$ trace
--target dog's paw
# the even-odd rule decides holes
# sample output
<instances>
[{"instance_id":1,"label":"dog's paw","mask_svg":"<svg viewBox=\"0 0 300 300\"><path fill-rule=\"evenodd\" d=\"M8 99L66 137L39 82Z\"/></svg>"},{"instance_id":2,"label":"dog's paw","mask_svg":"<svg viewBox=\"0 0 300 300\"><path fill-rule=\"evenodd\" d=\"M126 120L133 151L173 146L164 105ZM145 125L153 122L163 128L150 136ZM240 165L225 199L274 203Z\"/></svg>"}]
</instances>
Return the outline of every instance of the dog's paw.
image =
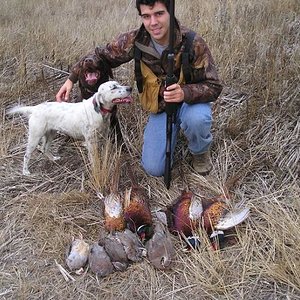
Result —
<instances>
[{"instance_id":1,"label":"dog's paw","mask_svg":"<svg viewBox=\"0 0 300 300\"><path fill-rule=\"evenodd\" d=\"M37 145L36 149L41 152L44 153L45 150L44 147L40 146L42 145Z\"/></svg>"},{"instance_id":2,"label":"dog's paw","mask_svg":"<svg viewBox=\"0 0 300 300\"><path fill-rule=\"evenodd\" d=\"M51 152L48 152L44 153L47 158L51 161L55 161L60 159L62 157L58 156L54 156Z\"/></svg>"},{"instance_id":3,"label":"dog's paw","mask_svg":"<svg viewBox=\"0 0 300 300\"><path fill-rule=\"evenodd\" d=\"M32 174L28 171L30 170L23 170L23 174L24 176L28 176Z\"/></svg>"}]
</instances>

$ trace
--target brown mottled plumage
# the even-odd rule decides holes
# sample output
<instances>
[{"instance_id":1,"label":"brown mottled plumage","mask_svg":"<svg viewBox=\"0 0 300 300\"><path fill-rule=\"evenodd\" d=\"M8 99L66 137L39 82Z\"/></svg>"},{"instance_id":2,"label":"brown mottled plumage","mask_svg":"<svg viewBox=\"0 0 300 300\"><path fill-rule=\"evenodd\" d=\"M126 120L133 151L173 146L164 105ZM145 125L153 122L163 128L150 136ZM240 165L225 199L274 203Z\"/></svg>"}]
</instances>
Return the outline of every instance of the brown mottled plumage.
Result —
<instances>
[{"instance_id":1,"label":"brown mottled plumage","mask_svg":"<svg viewBox=\"0 0 300 300\"><path fill-rule=\"evenodd\" d=\"M82 236L79 237L81 238L74 239L68 247L66 253L66 263L70 270L73 271L77 272L79 275L83 269L83 268L86 264L88 260L89 252L90 248L88 243L84 241Z\"/></svg>"},{"instance_id":2,"label":"brown mottled plumage","mask_svg":"<svg viewBox=\"0 0 300 300\"><path fill-rule=\"evenodd\" d=\"M171 268L174 261L175 255L175 251L174 246L167 228L160 222L156 220L154 228L154 233L151 239L147 241L146 246L148 259L155 268L163 270Z\"/></svg>"},{"instance_id":3,"label":"brown mottled plumage","mask_svg":"<svg viewBox=\"0 0 300 300\"><path fill-rule=\"evenodd\" d=\"M134 233L128 229L126 229L123 231L116 232L117 239L122 243L125 252L129 261L136 262L137 262L141 261L143 256L145 256L145 249L136 233Z\"/></svg>"},{"instance_id":4,"label":"brown mottled plumage","mask_svg":"<svg viewBox=\"0 0 300 300\"><path fill-rule=\"evenodd\" d=\"M89 264L91 271L98 275L102 277L106 276L114 272L114 268L110 258L104 248L104 247L96 243L96 244L92 245L89 256Z\"/></svg>"},{"instance_id":5,"label":"brown mottled plumage","mask_svg":"<svg viewBox=\"0 0 300 300\"><path fill-rule=\"evenodd\" d=\"M225 202L217 201L210 204L204 211L202 217L202 223L203 227L209 235L212 231L214 231L216 225L217 225L223 215L224 216L228 211L228 207Z\"/></svg>"},{"instance_id":6,"label":"brown mottled plumage","mask_svg":"<svg viewBox=\"0 0 300 300\"><path fill-rule=\"evenodd\" d=\"M123 205L122 200L119 194L113 193L112 193L105 197L104 202L105 207L104 210L105 224L105 228L108 232L121 231L125 229L125 220L123 214Z\"/></svg>"},{"instance_id":7,"label":"brown mottled plumage","mask_svg":"<svg viewBox=\"0 0 300 300\"><path fill-rule=\"evenodd\" d=\"M115 233L112 233L107 236L101 241L99 242L104 248L106 252L109 256L114 267L117 271L123 271L127 269L129 262L125 251L122 243L117 237Z\"/></svg>"}]
</instances>

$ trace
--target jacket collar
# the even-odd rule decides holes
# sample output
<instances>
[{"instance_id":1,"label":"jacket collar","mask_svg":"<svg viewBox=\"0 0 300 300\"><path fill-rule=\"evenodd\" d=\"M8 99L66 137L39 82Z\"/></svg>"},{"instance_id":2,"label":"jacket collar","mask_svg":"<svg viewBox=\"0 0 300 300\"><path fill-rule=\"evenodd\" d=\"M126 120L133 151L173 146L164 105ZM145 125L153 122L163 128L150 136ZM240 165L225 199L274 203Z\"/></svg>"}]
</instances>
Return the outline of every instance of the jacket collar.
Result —
<instances>
[{"instance_id":1,"label":"jacket collar","mask_svg":"<svg viewBox=\"0 0 300 300\"><path fill-rule=\"evenodd\" d=\"M160 58L159 54L157 53L151 44L151 39L150 35L146 30L143 24L142 24L138 31L135 41L135 45L143 52L150 54L156 58ZM174 44L175 42L174 48L175 48L181 45L182 41L182 28L179 21L175 18L175 35L176 33L175 40Z\"/></svg>"}]
</instances>

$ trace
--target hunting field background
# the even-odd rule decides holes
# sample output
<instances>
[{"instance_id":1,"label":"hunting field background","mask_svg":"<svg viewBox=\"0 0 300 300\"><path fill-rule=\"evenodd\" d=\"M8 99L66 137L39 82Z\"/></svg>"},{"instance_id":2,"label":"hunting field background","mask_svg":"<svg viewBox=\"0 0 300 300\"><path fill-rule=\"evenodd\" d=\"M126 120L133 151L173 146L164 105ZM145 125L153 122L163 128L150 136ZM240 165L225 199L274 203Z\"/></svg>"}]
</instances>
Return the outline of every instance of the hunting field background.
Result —
<instances>
[{"instance_id":1,"label":"hunting field background","mask_svg":"<svg viewBox=\"0 0 300 300\"><path fill-rule=\"evenodd\" d=\"M0 299L300 299L300 195L299 191L300 123L299 119L300 65L300 0L192 0L176 1L176 15L179 20L202 35L210 47L225 88L214 106L213 141L212 152L213 170L207 178L195 174L189 166L190 157L183 137L179 141L170 191L166 189L162 178L153 178L146 175L140 166L140 158L143 130L147 117L137 102L120 108L119 115L125 143L121 149L109 140L101 141L97 168L91 170L87 164L85 148L79 143L60 135L51 149L63 157L57 162L50 162L38 152L34 153L30 164L31 176L22 176L22 166L27 136L27 119L17 116L8 118L5 114L6 109L20 103L26 105L55 100L55 95L65 80L70 66L96 45L108 42L119 33L137 27L140 23L134 1L112 0L0 0L0 108L1 112L0 147ZM213 251L204 238L200 251L183 252L181 240L173 238L177 254L173 270L157 271L145 260L138 264L133 264L123 273L117 272L105 278L99 278L88 270L81 276L73 274L75 281L65 281L55 262L65 267L65 250L72 238L81 235L90 243L96 242L103 227L102 204L96 193L108 194L117 161L121 162L120 192L130 185L123 165L127 160L131 163L139 183L148 193L152 209L161 208L170 203L179 196L182 190L187 188L198 194L218 195L230 188L232 205L242 202L251 208L250 218L236 228L237 243L220 251ZM134 86L133 65L129 63L115 70L115 80ZM71 97L75 97L79 89L75 88ZM136 87L133 95L137 101Z\"/></svg>"}]
</instances>

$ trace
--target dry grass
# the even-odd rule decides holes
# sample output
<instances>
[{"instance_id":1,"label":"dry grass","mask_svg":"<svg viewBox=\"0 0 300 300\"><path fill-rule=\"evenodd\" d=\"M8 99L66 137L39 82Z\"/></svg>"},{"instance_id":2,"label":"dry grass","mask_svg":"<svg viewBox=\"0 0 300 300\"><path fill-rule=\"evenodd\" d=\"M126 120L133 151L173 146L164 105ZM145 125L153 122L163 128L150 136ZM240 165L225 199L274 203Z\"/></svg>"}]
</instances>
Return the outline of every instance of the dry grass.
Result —
<instances>
[{"instance_id":1,"label":"dry grass","mask_svg":"<svg viewBox=\"0 0 300 300\"><path fill-rule=\"evenodd\" d=\"M45 64L66 69L81 55L99 43L104 43L119 33L140 24L132 1L105 1L54 0L32 1L11 0L2 2L0 16L0 101L1 105L0 184L1 199L0 218L0 295L2 299L177 299L300 299L300 235L299 144L300 125L299 121L300 25L299 4L297 0L280 0L251 1L241 0L207 1L176 1L177 14L182 23L192 27L204 36L211 48L225 86L219 101L214 107L214 143L212 148L214 167L212 172L206 179L194 173L188 163L189 157L184 139L179 142L171 189L166 191L162 178L147 177L139 165L143 131L147 116L137 104L121 108L120 113L125 144L121 150L109 140L102 143L98 167L91 171L86 164L86 152L80 143L67 140L64 136L57 139L53 148L63 156L59 163L50 162L36 152L30 167L33 173L31 177L22 177L21 170L26 141L26 122L23 118L5 119L5 108L18 102L37 103L52 99L66 77L41 65ZM65 282L55 264L55 259L64 266L64 251L71 238L81 233L90 242L94 242L103 231L102 204L95 192L107 193L118 160L122 164L128 159L133 166L139 183L148 191L153 209L167 205L180 194L181 190L188 187L196 193L219 194L232 182L239 179L232 189L232 203L243 201L251 207L251 215L247 222L237 228L236 235L238 242L220 252L213 252L205 239L200 251L186 254L181 251L181 241L174 237L177 253L174 269L167 272L157 271L146 261L133 265L125 273L115 273L103 280L88 272L75 278L76 282ZM132 65L128 64L115 71L117 79L133 85ZM121 191L130 184L123 167L120 180Z\"/></svg>"}]
</instances>

